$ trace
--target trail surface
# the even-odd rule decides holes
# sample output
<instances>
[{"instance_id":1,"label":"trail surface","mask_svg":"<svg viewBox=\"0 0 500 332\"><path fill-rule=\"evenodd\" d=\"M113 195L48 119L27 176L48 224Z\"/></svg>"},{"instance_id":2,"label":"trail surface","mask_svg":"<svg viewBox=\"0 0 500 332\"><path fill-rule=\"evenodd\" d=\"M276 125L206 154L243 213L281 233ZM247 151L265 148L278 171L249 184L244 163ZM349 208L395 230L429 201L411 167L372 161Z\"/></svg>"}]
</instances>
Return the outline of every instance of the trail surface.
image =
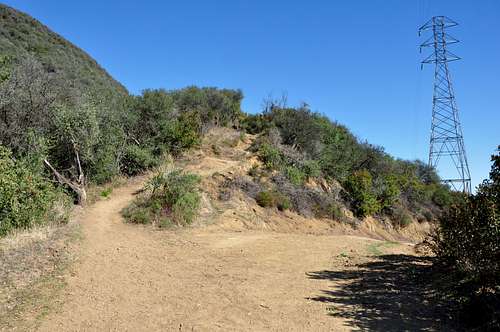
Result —
<instances>
[{"instance_id":1,"label":"trail surface","mask_svg":"<svg viewBox=\"0 0 500 332\"><path fill-rule=\"evenodd\" d=\"M426 263L409 254L412 250L408 245L383 242L351 236L320 236L247 231L231 232L209 227L174 231L156 231L151 228L124 224L119 211L127 205L142 184L137 180L114 191L111 197L88 208L81 220L84 235L81 258L68 273L66 286L58 301L63 302L57 310L49 314L40 325L40 331L260 331L324 331L369 330L390 331L439 329L441 323L435 319L435 308L428 305L415 288L405 289L410 281L405 269L410 267L413 274Z\"/></svg>"}]
</instances>

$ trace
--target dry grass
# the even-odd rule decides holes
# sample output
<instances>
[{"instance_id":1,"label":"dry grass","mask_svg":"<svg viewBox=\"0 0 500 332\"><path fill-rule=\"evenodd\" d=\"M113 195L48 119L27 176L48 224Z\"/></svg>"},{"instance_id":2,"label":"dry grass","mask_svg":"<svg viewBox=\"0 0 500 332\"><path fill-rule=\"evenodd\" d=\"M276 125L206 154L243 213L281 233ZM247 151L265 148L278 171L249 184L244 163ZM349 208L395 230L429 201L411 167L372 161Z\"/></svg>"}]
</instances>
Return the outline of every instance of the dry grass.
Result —
<instances>
[{"instance_id":1,"label":"dry grass","mask_svg":"<svg viewBox=\"0 0 500 332\"><path fill-rule=\"evenodd\" d=\"M39 226L29 230L18 230L0 240L0 293L0 330L10 330L14 328L21 330L31 330L37 322L54 304L53 298L64 284L62 274L67 266L74 258L73 250L69 248L80 236L78 225L74 222L64 225L55 225Z\"/></svg>"}]
</instances>

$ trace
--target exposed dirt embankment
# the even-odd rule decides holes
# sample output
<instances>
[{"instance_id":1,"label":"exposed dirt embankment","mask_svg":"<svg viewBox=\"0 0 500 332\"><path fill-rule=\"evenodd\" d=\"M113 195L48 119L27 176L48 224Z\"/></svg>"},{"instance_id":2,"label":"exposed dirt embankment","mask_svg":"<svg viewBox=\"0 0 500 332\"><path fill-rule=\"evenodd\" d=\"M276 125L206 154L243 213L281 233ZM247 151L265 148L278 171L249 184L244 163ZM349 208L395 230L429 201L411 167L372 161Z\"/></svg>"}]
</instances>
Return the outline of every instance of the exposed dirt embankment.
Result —
<instances>
[{"instance_id":1,"label":"exposed dirt embankment","mask_svg":"<svg viewBox=\"0 0 500 332\"><path fill-rule=\"evenodd\" d=\"M184 157L180 164L188 171L199 174L203 180L202 186L203 196L201 212L197 226L209 227L208 229L232 231L257 230L264 230L288 233L300 233L322 235L333 234L358 235L383 240L417 243L423 240L431 227L429 223L413 223L402 229L394 227L389 219L381 220L369 217L362 221L355 219L350 211L344 208L345 220L337 221L302 216L291 211L279 211L275 209L263 208L258 205L254 199L236 187L225 188L226 183L235 182L244 183L252 180L248 173L253 166L261 166L254 153L249 152L249 148L255 137L249 134L242 138L238 132L225 128L216 128L207 134L200 149L192 152ZM326 186L311 182L310 186L316 186L321 190Z\"/></svg>"}]
</instances>

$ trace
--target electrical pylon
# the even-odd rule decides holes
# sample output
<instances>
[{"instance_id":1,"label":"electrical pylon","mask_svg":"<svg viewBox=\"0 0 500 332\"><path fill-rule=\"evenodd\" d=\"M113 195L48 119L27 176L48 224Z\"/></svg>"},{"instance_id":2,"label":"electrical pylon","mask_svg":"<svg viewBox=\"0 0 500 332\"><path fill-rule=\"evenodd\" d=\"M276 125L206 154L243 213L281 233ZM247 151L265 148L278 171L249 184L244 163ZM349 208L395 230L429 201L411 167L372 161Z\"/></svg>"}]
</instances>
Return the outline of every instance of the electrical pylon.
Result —
<instances>
[{"instance_id":1,"label":"electrical pylon","mask_svg":"<svg viewBox=\"0 0 500 332\"><path fill-rule=\"evenodd\" d=\"M428 30L432 30L433 35L420 45L420 49L427 47L433 47L435 51L421 62L421 67L425 64L435 64L433 105L431 131L428 165L434 168L446 162L457 170L457 175L452 177L443 179L443 182L448 184L454 189L469 194L471 193L471 179L467 160L459 115L448 66L449 62L461 59L447 49L448 45L460 42L445 31L449 28L454 27L459 24L444 16L435 16L419 29L419 35Z\"/></svg>"}]
</instances>

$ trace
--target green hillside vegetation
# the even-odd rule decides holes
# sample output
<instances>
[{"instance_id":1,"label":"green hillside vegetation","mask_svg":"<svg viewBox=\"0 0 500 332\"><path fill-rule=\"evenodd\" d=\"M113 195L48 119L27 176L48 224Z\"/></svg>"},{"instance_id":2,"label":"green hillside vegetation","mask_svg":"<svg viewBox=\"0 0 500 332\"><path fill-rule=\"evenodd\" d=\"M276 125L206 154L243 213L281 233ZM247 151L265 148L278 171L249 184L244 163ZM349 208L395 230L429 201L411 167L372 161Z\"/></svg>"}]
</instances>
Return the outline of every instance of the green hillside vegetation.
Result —
<instances>
[{"instance_id":1,"label":"green hillside vegetation","mask_svg":"<svg viewBox=\"0 0 500 332\"><path fill-rule=\"evenodd\" d=\"M344 189L341 193L339 200L350 207L353 212L360 218L370 215L385 214L389 216L401 227L411 222L411 217L405 211L410 211L416 219L430 221L436 218L455 198L449 188L441 184L438 176L435 171L419 161L413 162L395 159L383 151L383 148L359 141L346 127L330 120L325 116L310 111L307 105L295 108L270 102L262 114L248 115L243 122L243 127L250 132L260 135L253 148L263 163L265 172L272 173L279 191L283 193L288 191L279 182L285 179L294 186L306 189L305 183L310 179L321 179L329 182L338 180ZM292 202L308 198L290 197ZM298 189L293 195L299 195ZM277 178L276 172L282 176ZM311 197L311 193L304 195Z\"/></svg>"},{"instance_id":2,"label":"green hillside vegetation","mask_svg":"<svg viewBox=\"0 0 500 332\"><path fill-rule=\"evenodd\" d=\"M29 56L33 57L41 64L45 71L56 74L64 82L65 88L83 92L88 94L95 93L106 96L118 94L127 94L126 89L109 75L99 64L82 50L52 31L37 20L6 5L0 4L0 53L4 59L7 58L10 64L14 65Z\"/></svg>"}]
</instances>

